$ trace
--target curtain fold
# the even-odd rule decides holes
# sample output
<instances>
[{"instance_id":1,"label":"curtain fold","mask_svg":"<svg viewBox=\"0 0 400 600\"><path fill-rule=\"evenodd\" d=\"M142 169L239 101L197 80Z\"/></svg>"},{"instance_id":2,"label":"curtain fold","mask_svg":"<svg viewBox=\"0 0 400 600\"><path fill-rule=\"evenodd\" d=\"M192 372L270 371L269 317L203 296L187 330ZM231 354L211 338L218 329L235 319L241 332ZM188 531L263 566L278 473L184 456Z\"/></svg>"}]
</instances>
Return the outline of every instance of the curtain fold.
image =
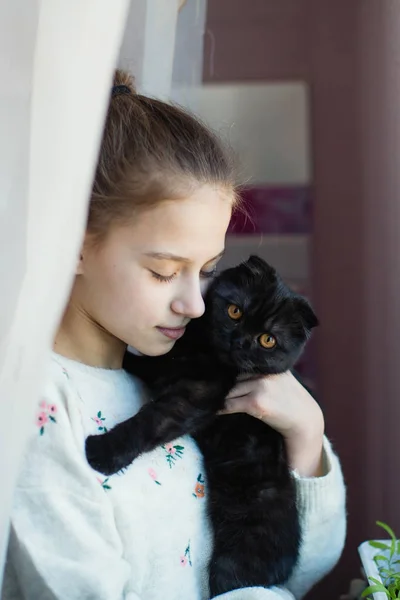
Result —
<instances>
[{"instance_id":1,"label":"curtain fold","mask_svg":"<svg viewBox=\"0 0 400 600\"><path fill-rule=\"evenodd\" d=\"M205 0L187 0L178 15L179 0L14 0L0 2L0 275L2 283L0 299L0 461L1 483L0 506L0 590L7 541L13 488L28 431L32 424L54 335L68 297L85 228L88 201L115 65L130 70L137 78L138 89L154 96L170 98L173 76L193 89L193 83L201 81L203 28L205 16ZM193 37L186 56L183 41ZM181 41L176 45L177 27Z\"/></svg>"},{"instance_id":2,"label":"curtain fold","mask_svg":"<svg viewBox=\"0 0 400 600\"><path fill-rule=\"evenodd\" d=\"M40 393L52 340L70 289L86 219L87 205L109 93L112 74L117 58L129 5L128 0L68 0L12 0L0 3L0 269L2 281L0 320L0 470L2 474L0 504L0 583L8 532L8 519L18 466Z\"/></svg>"}]
</instances>

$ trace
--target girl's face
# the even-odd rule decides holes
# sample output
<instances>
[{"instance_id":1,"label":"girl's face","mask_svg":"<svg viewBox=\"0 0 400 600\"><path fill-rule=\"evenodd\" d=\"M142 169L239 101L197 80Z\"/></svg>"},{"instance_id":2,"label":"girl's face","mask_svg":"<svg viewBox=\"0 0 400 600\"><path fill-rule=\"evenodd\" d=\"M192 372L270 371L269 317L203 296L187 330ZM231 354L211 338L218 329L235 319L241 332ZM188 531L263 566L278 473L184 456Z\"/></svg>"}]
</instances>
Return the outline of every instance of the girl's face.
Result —
<instances>
[{"instance_id":1,"label":"girl's face","mask_svg":"<svg viewBox=\"0 0 400 600\"><path fill-rule=\"evenodd\" d=\"M192 318L200 317L204 311L203 295L209 279L212 275L224 250L226 232L231 215L231 199L219 189L204 186L184 200L166 201L146 211L139 212L133 223L113 226L104 241L97 247L85 242L71 300L71 304L80 315L106 339L120 340L147 355L160 355L169 351L184 332L184 328Z\"/></svg>"}]
</instances>

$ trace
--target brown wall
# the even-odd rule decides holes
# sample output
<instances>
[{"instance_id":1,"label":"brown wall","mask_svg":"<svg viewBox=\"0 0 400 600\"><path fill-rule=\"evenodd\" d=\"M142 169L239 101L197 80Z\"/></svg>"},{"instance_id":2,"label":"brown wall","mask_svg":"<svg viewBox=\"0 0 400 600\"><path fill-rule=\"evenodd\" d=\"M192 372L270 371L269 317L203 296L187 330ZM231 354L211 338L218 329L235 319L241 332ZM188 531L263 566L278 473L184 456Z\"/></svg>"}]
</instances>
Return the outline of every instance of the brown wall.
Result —
<instances>
[{"instance_id":1,"label":"brown wall","mask_svg":"<svg viewBox=\"0 0 400 600\"><path fill-rule=\"evenodd\" d=\"M309 55L310 42L308 33L310 26L308 12L305 8L307 1L299 0L208 0L208 8L204 68L204 79L222 81L279 79L309 79L310 66ZM215 35L215 50L214 61L212 55L212 35Z\"/></svg>"},{"instance_id":2,"label":"brown wall","mask_svg":"<svg viewBox=\"0 0 400 600\"><path fill-rule=\"evenodd\" d=\"M400 421L400 326L399 298L400 294L400 121L398 114L400 89L400 2L393 0L208 0L208 17L203 78L207 81L302 79L310 84L315 198L315 216L313 252L311 257L317 310L323 324L317 336L318 350L319 394L326 413L327 431L341 457L348 486L349 529L345 552L339 566L312 597L335 600L346 591L350 578L359 576L358 543L377 533L373 524L376 519L387 520L400 531L400 515L398 499L400 472L400 449L395 445Z\"/></svg>"}]
</instances>

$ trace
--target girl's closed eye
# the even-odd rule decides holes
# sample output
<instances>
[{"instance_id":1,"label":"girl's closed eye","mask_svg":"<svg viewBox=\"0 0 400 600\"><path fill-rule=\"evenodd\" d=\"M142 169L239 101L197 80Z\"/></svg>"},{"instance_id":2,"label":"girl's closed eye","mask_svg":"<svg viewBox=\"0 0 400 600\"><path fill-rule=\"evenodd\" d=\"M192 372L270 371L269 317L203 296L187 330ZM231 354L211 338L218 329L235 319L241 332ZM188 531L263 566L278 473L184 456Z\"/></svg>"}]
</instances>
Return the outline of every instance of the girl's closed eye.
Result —
<instances>
[{"instance_id":1,"label":"girl's closed eye","mask_svg":"<svg viewBox=\"0 0 400 600\"><path fill-rule=\"evenodd\" d=\"M152 270L149 270L152 276L152 277L161 282L166 282L166 283L170 282L175 278L177 274L176 272L168 276L165 276L158 273Z\"/></svg>"},{"instance_id":2,"label":"girl's closed eye","mask_svg":"<svg viewBox=\"0 0 400 600\"><path fill-rule=\"evenodd\" d=\"M206 271L204 271L204 270L200 272L200 277L204 279L206 279L213 278L215 275L217 271L217 267L216 266L211 269L212 270Z\"/></svg>"},{"instance_id":3,"label":"girl's closed eye","mask_svg":"<svg viewBox=\"0 0 400 600\"><path fill-rule=\"evenodd\" d=\"M177 271L172 274L167 276L163 275L160 274L152 270L149 270L153 278L154 277L157 281L168 283L174 280L177 275ZM214 277L217 271L218 270L215 266L212 270L206 271L200 271L200 277L203 279L209 279Z\"/></svg>"}]
</instances>

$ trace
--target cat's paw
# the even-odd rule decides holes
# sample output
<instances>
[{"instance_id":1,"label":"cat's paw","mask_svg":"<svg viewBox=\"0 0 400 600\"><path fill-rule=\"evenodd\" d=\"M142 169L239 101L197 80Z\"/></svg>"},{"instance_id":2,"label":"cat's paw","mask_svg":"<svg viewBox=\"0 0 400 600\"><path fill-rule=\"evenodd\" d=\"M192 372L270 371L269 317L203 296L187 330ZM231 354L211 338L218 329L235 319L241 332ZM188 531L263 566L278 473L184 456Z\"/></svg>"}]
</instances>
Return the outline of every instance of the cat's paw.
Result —
<instances>
[{"instance_id":1,"label":"cat's paw","mask_svg":"<svg viewBox=\"0 0 400 600\"><path fill-rule=\"evenodd\" d=\"M87 438L85 442L85 449L87 460L91 467L95 470L109 476L121 471L129 465L131 461L120 455L113 446L109 439L110 433L104 433L106 434L92 435Z\"/></svg>"}]
</instances>

